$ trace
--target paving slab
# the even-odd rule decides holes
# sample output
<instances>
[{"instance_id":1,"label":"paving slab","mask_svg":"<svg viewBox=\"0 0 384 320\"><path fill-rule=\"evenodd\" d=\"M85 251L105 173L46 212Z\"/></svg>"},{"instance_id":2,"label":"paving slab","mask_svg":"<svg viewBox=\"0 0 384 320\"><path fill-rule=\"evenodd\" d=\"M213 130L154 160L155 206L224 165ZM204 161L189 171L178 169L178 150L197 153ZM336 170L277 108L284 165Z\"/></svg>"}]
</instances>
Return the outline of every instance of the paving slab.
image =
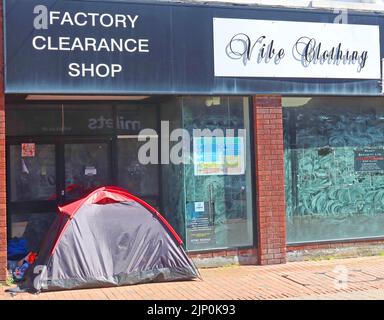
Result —
<instances>
[{"instance_id":1,"label":"paving slab","mask_svg":"<svg viewBox=\"0 0 384 320\"><path fill-rule=\"evenodd\" d=\"M331 299L340 300L363 299L367 300L384 299L384 256L367 257L316 261L293 262L281 265L263 266L233 266L218 268L200 269L202 279L190 281L159 283L153 283L113 288L103 288L54 292L35 294L23 293L12 296L5 291L6 287L0 287L0 299L7 300L134 300L226 300L299 299Z\"/></svg>"}]
</instances>

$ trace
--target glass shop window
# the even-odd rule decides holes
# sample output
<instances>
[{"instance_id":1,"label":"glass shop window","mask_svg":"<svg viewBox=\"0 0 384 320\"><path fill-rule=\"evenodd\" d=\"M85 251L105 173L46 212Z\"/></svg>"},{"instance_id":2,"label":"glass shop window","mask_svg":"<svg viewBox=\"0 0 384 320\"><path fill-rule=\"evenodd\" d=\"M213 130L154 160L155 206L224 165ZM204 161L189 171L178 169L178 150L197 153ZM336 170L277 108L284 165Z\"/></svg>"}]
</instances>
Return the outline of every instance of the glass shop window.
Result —
<instances>
[{"instance_id":1,"label":"glass shop window","mask_svg":"<svg viewBox=\"0 0 384 320\"><path fill-rule=\"evenodd\" d=\"M62 116L63 124L63 134L68 135L110 135L114 133L115 121L112 108L110 105L91 103L81 104L64 104Z\"/></svg>"},{"instance_id":2,"label":"glass shop window","mask_svg":"<svg viewBox=\"0 0 384 320\"><path fill-rule=\"evenodd\" d=\"M90 191L98 187L110 184L110 174L109 155L110 151L108 143L67 143L64 147L65 179L66 199L77 199L88 193Z\"/></svg>"},{"instance_id":3,"label":"glass shop window","mask_svg":"<svg viewBox=\"0 0 384 320\"><path fill-rule=\"evenodd\" d=\"M134 104L119 104L117 108L116 130L118 135L137 136L141 130L146 128L157 129L157 109L155 105L149 104Z\"/></svg>"},{"instance_id":4,"label":"glass shop window","mask_svg":"<svg viewBox=\"0 0 384 320\"><path fill-rule=\"evenodd\" d=\"M17 201L50 200L55 199L56 191L56 176L55 153L55 145L51 144L45 144L23 143L24 144L12 145L10 147L10 201Z\"/></svg>"},{"instance_id":5,"label":"glass shop window","mask_svg":"<svg viewBox=\"0 0 384 320\"><path fill-rule=\"evenodd\" d=\"M54 104L36 104L8 104L6 113L7 133L8 136L27 136L32 135L36 136L57 135L109 135L114 133L115 121L113 110L111 104L97 103L84 103L80 104L76 103Z\"/></svg>"},{"instance_id":6,"label":"glass shop window","mask_svg":"<svg viewBox=\"0 0 384 320\"><path fill-rule=\"evenodd\" d=\"M118 170L119 174L118 177L119 185L127 190L131 193L140 197L152 205L158 208L159 204L158 198L159 192L159 166L155 164L148 164L144 165L139 162L138 157L139 148L143 144L138 141L137 137L127 137L123 138L119 138L117 143L118 147Z\"/></svg>"},{"instance_id":7,"label":"glass shop window","mask_svg":"<svg viewBox=\"0 0 384 320\"><path fill-rule=\"evenodd\" d=\"M384 236L384 100L380 98L334 98L284 98L284 135L285 181L287 228L287 242L292 243L378 237Z\"/></svg>"},{"instance_id":8,"label":"glass shop window","mask_svg":"<svg viewBox=\"0 0 384 320\"><path fill-rule=\"evenodd\" d=\"M139 151L144 142L139 142L139 134L141 130L146 129L154 130L154 134L152 138L158 142L158 138L157 125L158 121L157 114L157 109L155 105L147 104L126 104L119 104L117 111L116 128L117 126L117 144L118 156L117 160L118 168L118 184L133 194L140 197L158 209L160 205L159 196L159 165L155 164L141 164L138 158Z\"/></svg>"},{"instance_id":9,"label":"glass shop window","mask_svg":"<svg viewBox=\"0 0 384 320\"><path fill-rule=\"evenodd\" d=\"M37 105L35 104L7 104L6 117L6 135L11 136L45 135L54 135L61 134L62 130L62 105L46 104Z\"/></svg>"},{"instance_id":10,"label":"glass shop window","mask_svg":"<svg viewBox=\"0 0 384 320\"><path fill-rule=\"evenodd\" d=\"M188 133L190 151L189 162L180 165L170 164L162 167L162 190L164 207L168 206L167 217L171 223L184 238L187 250L191 251L248 246L253 245L252 192L250 156L249 119L249 99L241 97L183 97L163 108L162 113L162 120L170 119L170 133L173 129L182 128ZM204 129L211 132L213 136L196 134Z\"/></svg>"},{"instance_id":11,"label":"glass shop window","mask_svg":"<svg viewBox=\"0 0 384 320\"><path fill-rule=\"evenodd\" d=\"M249 129L249 102L247 98L237 97L185 97L182 102L183 106L183 126L192 136L191 147L193 158L193 163L185 165L184 169L186 232L186 244L188 250L196 250L245 246L253 244L252 213L252 200ZM212 133L216 129L222 129L224 136L207 136L199 137L194 135L193 129L209 129ZM242 134L240 130L245 130Z\"/></svg>"}]
</instances>

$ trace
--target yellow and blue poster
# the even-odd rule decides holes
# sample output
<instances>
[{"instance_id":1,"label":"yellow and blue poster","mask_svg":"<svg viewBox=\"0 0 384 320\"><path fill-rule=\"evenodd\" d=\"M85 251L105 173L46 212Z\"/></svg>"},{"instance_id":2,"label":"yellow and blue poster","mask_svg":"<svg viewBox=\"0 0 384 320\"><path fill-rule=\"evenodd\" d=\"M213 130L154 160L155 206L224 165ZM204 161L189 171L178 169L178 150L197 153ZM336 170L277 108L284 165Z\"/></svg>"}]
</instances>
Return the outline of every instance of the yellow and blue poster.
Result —
<instances>
[{"instance_id":1,"label":"yellow and blue poster","mask_svg":"<svg viewBox=\"0 0 384 320\"><path fill-rule=\"evenodd\" d=\"M245 173L245 158L244 137L193 137L193 144L194 174L196 176L213 175L241 175Z\"/></svg>"}]
</instances>

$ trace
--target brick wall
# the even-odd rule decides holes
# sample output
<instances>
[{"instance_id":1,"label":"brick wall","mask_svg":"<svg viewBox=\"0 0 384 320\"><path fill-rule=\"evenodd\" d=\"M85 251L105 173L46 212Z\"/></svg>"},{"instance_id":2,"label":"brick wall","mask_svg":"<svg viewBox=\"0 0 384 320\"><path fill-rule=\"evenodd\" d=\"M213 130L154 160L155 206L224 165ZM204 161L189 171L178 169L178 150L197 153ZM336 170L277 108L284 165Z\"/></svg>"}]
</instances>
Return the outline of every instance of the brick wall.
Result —
<instances>
[{"instance_id":1,"label":"brick wall","mask_svg":"<svg viewBox=\"0 0 384 320\"><path fill-rule=\"evenodd\" d=\"M231 256L251 255L255 255L257 251L256 249L229 249L227 250L221 250L199 253L188 253L188 256L192 258L210 258L214 257Z\"/></svg>"},{"instance_id":2,"label":"brick wall","mask_svg":"<svg viewBox=\"0 0 384 320\"><path fill-rule=\"evenodd\" d=\"M6 279L6 246L7 248L6 241L7 237L6 236L6 177L5 162L6 164L5 155L5 108L4 85L4 67L3 44L3 20L2 3L0 3L0 281Z\"/></svg>"},{"instance_id":3,"label":"brick wall","mask_svg":"<svg viewBox=\"0 0 384 320\"><path fill-rule=\"evenodd\" d=\"M255 150L256 168L255 172L256 176L257 211L258 261L260 265L286 263L285 208L284 183L284 164L282 110L281 100L281 96L255 96L253 100L254 118L254 128Z\"/></svg>"}]
</instances>

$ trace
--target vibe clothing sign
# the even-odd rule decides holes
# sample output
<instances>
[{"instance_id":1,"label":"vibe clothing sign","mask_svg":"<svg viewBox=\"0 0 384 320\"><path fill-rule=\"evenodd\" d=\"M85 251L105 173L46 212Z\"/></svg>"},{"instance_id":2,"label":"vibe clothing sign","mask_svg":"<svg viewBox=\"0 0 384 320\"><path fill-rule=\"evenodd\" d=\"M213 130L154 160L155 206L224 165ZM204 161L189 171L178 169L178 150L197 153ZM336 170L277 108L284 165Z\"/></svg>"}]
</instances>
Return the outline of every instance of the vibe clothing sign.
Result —
<instances>
[{"instance_id":1,"label":"vibe clothing sign","mask_svg":"<svg viewBox=\"0 0 384 320\"><path fill-rule=\"evenodd\" d=\"M318 23L235 19L215 18L213 23L215 68L215 76L226 77L286 77L319 78L376 79L380 79L380 38L378 26Z\"/></svg>"}]
</instances>

